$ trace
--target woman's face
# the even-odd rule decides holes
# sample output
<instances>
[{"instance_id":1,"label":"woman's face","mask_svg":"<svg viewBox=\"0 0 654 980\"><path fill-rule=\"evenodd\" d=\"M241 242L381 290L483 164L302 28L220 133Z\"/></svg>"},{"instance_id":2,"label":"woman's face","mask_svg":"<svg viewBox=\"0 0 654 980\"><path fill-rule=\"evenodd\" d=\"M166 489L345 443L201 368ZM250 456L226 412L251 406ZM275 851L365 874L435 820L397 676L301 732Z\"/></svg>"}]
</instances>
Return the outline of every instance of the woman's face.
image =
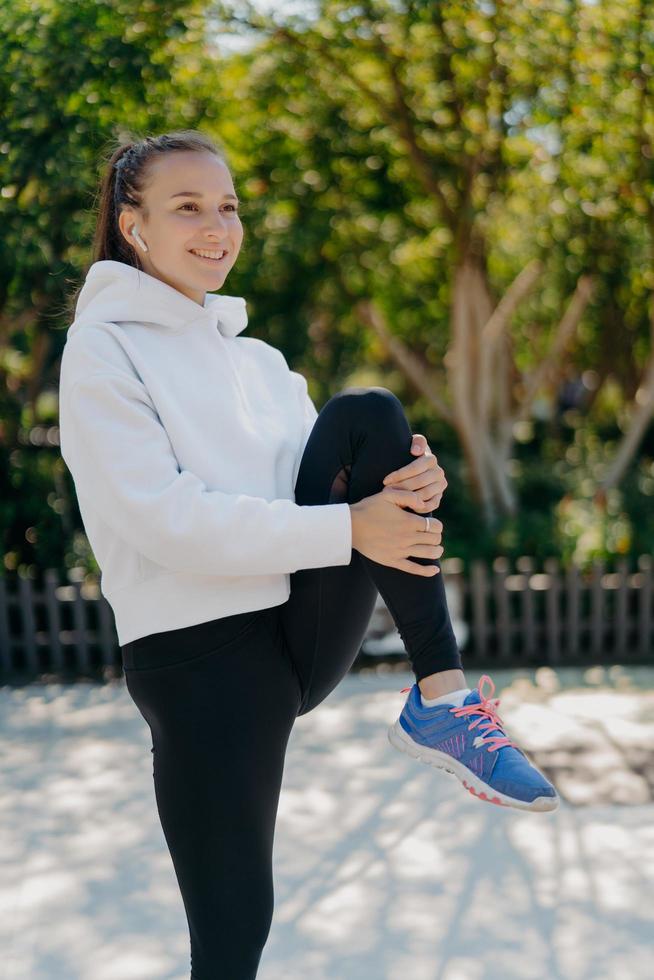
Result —
<instances>
[{"instance_id":1,"label":"woman's face","mask_svg":"<svg viewBox=\"0 0 654 980\"><path fill-rule=\"evenodd\" d=\"M128 207L120 213L119 222L120 231L137 251L144 271L168 284L202 306L206 292L219 290L235 262L243 240L243 230L238 211L238 202L228 166L209 151L174 151L157 158L148 165L148 174L143 199L148 215L147 220L139 209ZM223 259L207 258L194 254L196 250L213 252L227 250ZM148 248L147 252L143 251L131 232L134 225Z\"/></svg>"}]
</instances>

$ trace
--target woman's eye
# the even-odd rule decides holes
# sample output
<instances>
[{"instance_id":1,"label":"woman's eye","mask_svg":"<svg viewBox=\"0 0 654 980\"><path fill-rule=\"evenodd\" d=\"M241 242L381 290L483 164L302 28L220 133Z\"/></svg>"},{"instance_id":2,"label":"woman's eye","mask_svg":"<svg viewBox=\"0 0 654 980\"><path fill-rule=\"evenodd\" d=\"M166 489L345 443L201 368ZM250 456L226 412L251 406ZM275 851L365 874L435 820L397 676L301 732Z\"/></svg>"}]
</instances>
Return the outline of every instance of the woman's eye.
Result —
<instances>
[{"instance_id":1,"label":"woman's eye","mask_svg":"<svg viewBox=\"0 0 654 980\"><path fill-rule=\"evenodd\" d=\"M187 202L186 204L182 205L179 209L179 210L183 210L185 208L190 207L194 208L198 206L192 202ZM231 207L234 213L238 212L237 211L237 207L233 205L228 205L225 207Z\"/></svg>"}]
</instances>

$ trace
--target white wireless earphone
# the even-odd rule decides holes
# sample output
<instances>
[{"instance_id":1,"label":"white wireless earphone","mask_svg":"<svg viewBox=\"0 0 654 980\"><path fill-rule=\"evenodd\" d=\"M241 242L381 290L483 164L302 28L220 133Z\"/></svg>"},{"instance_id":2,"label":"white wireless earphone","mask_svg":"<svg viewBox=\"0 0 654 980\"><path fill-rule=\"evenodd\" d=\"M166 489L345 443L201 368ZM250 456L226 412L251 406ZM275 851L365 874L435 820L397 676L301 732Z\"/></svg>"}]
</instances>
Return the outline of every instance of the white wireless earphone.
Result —
<instances>
[{"instance_id":1,"label":"white wireless earphone","mask_svg":"<svg viewBox=\"0 0 654 980\"><path fill-rule=\"evenodd\" d=\"M131 230L131 234L136 240L139 245L144 252L148 252L148 248L140 235L138 229L134 225Z\"/></svg>"}]
</instances>

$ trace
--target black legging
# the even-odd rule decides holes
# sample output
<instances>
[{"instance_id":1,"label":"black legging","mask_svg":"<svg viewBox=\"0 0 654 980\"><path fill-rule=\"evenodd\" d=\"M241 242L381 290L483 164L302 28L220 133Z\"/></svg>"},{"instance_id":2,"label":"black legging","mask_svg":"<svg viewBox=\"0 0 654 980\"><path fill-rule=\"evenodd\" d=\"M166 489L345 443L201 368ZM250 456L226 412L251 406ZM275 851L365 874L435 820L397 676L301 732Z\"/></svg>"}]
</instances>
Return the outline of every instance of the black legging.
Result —
<instances>
[{"instance_id":1,"label":"black legging","mask_svg":"<svg viewBox=\"0 0 654 980\"><path fill-rule=\"evenodd\" d=\"M287 743L296 717L311 710L330 694L348 672L361 649L379 590L401 635L417 681L430 673L463 667L446 606L442 574L427 578L379 564L353 549L350 565L298 570L290 576L290 598L281 605L230 616L137 639L121 647L127 689L151 730L156 804L185 907L190 932L192 980L253 980L273 921L272 847ZM412 434L399 399L386 388L349 388L333 396L319 413L301 461L295 492L296 502L305 506L357 500L382 491L384 476L417 458L410 453ZM413 558L421 564L440 564L436 559Z\"/></svg>"}]
</instances>

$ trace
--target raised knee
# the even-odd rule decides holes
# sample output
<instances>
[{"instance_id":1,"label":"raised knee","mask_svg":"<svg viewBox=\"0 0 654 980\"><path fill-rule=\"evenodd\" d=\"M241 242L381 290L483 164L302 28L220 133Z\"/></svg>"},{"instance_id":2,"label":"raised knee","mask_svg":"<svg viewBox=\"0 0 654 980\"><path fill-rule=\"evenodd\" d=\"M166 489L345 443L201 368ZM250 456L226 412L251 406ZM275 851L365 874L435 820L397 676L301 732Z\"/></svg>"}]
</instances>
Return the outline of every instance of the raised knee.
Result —
<instances>
[{"instance_id":1,"label":"raised knee","mask_svg":"<svg viewBox=\"0 0 654 980\"><path fill-rule=\"evenodd\" d=\"M337 401L343 404L353 404L357 411L369 411L376 421L388 413L394 415L398 413L404 414L404 410L400 399L388 388L381 386L367 386L363 387L351 386L343 389L335 394L330 401Z\"/></svg>"}]
</instances>

